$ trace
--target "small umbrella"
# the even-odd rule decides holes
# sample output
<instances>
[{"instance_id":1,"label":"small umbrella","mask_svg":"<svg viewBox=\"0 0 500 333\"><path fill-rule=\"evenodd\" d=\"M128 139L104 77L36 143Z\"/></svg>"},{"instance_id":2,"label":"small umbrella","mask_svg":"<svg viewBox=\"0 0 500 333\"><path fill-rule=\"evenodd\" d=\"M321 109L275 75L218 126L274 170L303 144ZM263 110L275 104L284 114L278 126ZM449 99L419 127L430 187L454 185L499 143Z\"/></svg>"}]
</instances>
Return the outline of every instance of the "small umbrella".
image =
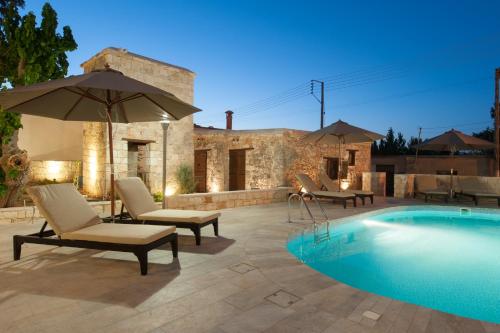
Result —
<instances>
[{"instance_id":1,"label":"small umbrella","mask_svg":"<svg viewBox=\"0 0 500 333\"><path fill-rule=\"evenodd\" d=\"M94 71L86 74L15 88L0 93L0 104L5 111L71 121L107 122L110 151L111 185L111 214L114 219L115 206L114 187L114 167L112 133L112 122L124 123L137 122L160 121L168 116L177 120L201 110L180 100L172 94L124 75L106 65L105 69Z\"/></svg>"},{"instance_id":2,"label":"small umbrella","mask_svg":"<svg viewBox=\"0 0 500 333\"><path fill-rule=\"evenodd\" d=\"M451 130L418 144L412 146L421 150L432 151L449 151L453 157L455 152L462 150L494 149L495 145L491 142L480 139L473 136L467 135L457 130L451 129ZM453 169L450 172L451 181L450 179L450 196L452 196L453 180Z\"/></svg>"},{"instance_id":3,"label":"small umbrella","mask_svg":"<svg viewBox=\"0 0 500 333\"><path fill-rule=\"evenodd\" d=\"M465 134L459 131L453 129L430 139L427 139L422 143L412 146L421 150L436 151L449 151L453 153L457 151L464 150L493 149L496 147L493 143L471 136Z\"/></svg>"},{"instance_id":4,"label":"small umbrella","mask_svg":"<svg viewBox=\"0 0 500 333\"><path fill-rule=\"evenodd\" d=\"M316 131L310 133L305 136L303 140L306 142L317 144L338 144L339 152L339 160L341 156L341 144L362 143L372 142L384 138L384 136L349 124L340 120L328 126ZM339 178L341 169L341 163L339 163ZM339 179L339 191L340 189L340 177Z\"/></svg>"}]
</instances>

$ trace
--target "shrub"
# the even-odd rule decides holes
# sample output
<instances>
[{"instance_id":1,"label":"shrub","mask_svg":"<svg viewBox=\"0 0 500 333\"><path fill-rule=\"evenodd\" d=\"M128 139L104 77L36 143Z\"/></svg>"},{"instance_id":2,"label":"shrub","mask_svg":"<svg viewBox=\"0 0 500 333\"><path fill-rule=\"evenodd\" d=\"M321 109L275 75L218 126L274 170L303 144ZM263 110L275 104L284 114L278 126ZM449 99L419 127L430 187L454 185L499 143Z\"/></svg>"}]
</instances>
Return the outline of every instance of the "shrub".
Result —
<instances>
[{"instance_id":1,"label":"shrub","mask_svg":"<svg viewBox=\"0 0 500 333\"><path fill-rule=\"evenodd\" d=\"M153 193L153 198L155 202L162 202L163 200L163 193L161 192L155 192L157 193Z\"/></svg>"},{"instance_id":2,"label":"shrub","mask_svg":"<svg viewBox=\"0 0 500 333\"><path fill-rule=\"evenodd\" d=\"M194 175L193 170L190 166L185 164L181 164L177 170L175 175L179 188L179 193L181 194L194 193L196 188L196 183L194 179Z\"/></svg>"}]
</instances>

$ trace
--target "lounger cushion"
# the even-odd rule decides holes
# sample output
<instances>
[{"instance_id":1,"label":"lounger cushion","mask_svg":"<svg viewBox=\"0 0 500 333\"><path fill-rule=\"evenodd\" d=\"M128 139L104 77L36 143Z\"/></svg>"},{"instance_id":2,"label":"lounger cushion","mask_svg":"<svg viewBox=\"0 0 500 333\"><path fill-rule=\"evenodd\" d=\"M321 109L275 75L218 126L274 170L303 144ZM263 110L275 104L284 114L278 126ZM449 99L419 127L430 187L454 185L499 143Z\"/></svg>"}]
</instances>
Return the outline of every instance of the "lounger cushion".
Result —
<instances>
[{"instance_id":1,"label":"lounger cushion","mask_svg":"<svg viewBox=\"0 0 500 333\"><path fill-rule=\"evenodd\" d=\"M130 215L135 219L138 219L138 216L144 213L150 212L159 209L142 180L137 177L130 177L128 178L122 178L115 181L115 187L122 201Z\"/></svg>"},{"instance_id":2,"label":"lounger cushion","mask_svg":"<svg viewBox=\"0 0 500 333\"><path fill-rule=\"evenodd\" d=\"M356 196L352 193L344 192L324 191L314 191L313 194L320 197L324 197L341 198L346 199L350 198L354 198Z\"/></svg>"},{"instance_id":3,"label":"lounger cushion","mask_svg":"<svg viewBox=\"0 0 500 333\"><path fill-rule=\"evenodd\" d=\"M221 215L219 212L213 211L205 211L187 210L165 209L161 209L138 215L140 216L136 219L145 221L149 220L150 221L176 222L183 223L202 223L210 221L217 218Z\"/></svg>"},{"instance_id":4,"label":"lounger cushion","mask_svg":"<svg viewBox=\"0 0 500 333\"><path fill-rule=\"evenodd\" d=\"M97 214L88 203L85 199L76 189L73 184L56 184L37 186L32 186L26 190L39 210L56 234L58 235L94 225L102 222Z\"/></svg>"},{"instance_id":5,"label":"lounger cushion","mask_svg":"<svg viewBox=\"0 0 500 333\"><path fill-rule=\"evenodd\" d=\"M302 187L308 192L320 191L320 189L308 175L301 173L296 175L296 178L299 182Z\"/></svg>"},{"instance_id":6,"label":"lounger cushion","mask_svg":"<svg viewBox=\"0 0 500 333\"><path fill-rule=\"evenodd\" d=\"M135 225L107 223L101 223L96 225L90 226L76 231L63 233L61 236L62 239L114 243L140 245L148 244L168 235L175 232L176 228L172 226Z\"/></svg>"},{"instance_id":7,"label":"lounger cushion","mask_svg":"<svg viewBox=\"0 0 500 333\"><path fill-rule=\"evenodd\" d=\"M482 193L474 192L464 191L463 194L477 197L490 198L500 198L500 194L490 193Z\"/></svg>"}]
</instances>

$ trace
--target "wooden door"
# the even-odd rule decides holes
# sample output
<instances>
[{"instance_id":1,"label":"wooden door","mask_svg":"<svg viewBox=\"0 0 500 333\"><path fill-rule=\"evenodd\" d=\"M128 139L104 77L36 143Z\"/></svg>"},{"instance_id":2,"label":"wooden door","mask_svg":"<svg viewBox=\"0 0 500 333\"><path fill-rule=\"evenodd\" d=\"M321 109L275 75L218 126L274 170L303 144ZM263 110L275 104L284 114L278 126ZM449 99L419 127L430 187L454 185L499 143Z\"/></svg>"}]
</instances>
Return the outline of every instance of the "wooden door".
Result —
<instances>
[{"instance_id":1,"label":"wooden door","mask_svg":"<svg viewBox=\"0 0 500 333\"><path fill-rule=\"evenodd\" d=\"M395 166L393 165L383 165L377 164L376 167L376 172L385 172L386 174L386 196L390 196L390 197L394 196L394 180Z\"/></svg>"},{"instance_id":2,"label":"wooden door","mask_svg":"<svg viewBox=\"0 0 500 333\"><path fill-rule=\"evenodd\" d=\"M203 193L207 192L207 150L195 150L194 167L194 176L196 183L196 192Z\"/></svg>"},{"instance_id":3,"label":"wooden door","mask_svg":"<svg viewBox=\"0 0 500 333\"><path fill-rule=\"evenodd\" d=\"M246 162L246 150L229 150L229 191L241 190L245 190L245 184Z\"/></svg>"}]
</instances>

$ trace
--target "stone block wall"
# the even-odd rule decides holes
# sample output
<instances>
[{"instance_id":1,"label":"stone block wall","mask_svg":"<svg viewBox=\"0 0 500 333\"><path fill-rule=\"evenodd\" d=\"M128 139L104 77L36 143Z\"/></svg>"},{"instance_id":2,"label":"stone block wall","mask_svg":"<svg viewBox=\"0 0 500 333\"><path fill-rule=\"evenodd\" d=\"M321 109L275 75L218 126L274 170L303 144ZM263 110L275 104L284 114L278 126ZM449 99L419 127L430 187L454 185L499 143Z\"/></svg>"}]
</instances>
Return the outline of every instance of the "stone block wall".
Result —
<instances>
[{"instance_id":1,"label":"stone block wall","mask_svg":"<svg viewBox=\"0 0 500 333\"><path fill-rule=\"evenodd\" d=\"M113 69L120 71L126 75L169 92L185 102L192 104L193 100L195 74L187 69L150 59L121 49L107 48L82 64L85 74L95 69L103 69L107 63ZM143 122L145 123L114 124L113 131L113 137L116 178L126 177L128 169L128 143L125 139L149 140L148 147L149 161L144 162L148 177L148 181L151 192L163 192L161 187L162 177L162 145L163 131L160 122ZM109 192L109 154L107 128L105 123L84 123L83 169L84 183L84 191L90 195L98 197ZM184 163L192 167L194 162L193 129L193 117L189 116L177 121L170 122L167 139L167 187L175 187L174 174L180 164ZM105 172L104 163L108 166L107 172Z\"/></svg>"},{"instance_id":2,"label":"stone block wall","mask_svg":"<svg viewBox=\"0 0 500 333\"><path fill-rule=\"evenodd\" d=\"M32 182L37 182L47 180L54 180L60 183L63 182L73 182L74 178L80 176L81 172L81 161L42 161L32 160L30 163L29 180Z\"/></svg>"},{"instance_id":3,"label":"stone block wall","mask_svg":"<svg viewBox=\"0 0 500 333\"><path fill-rule=\"evenodd\" d=\"M375 195L386 196L386 172L362 172L362 190L367 191L371 191L375 193Z\"/></svg>"}]
</instances>

